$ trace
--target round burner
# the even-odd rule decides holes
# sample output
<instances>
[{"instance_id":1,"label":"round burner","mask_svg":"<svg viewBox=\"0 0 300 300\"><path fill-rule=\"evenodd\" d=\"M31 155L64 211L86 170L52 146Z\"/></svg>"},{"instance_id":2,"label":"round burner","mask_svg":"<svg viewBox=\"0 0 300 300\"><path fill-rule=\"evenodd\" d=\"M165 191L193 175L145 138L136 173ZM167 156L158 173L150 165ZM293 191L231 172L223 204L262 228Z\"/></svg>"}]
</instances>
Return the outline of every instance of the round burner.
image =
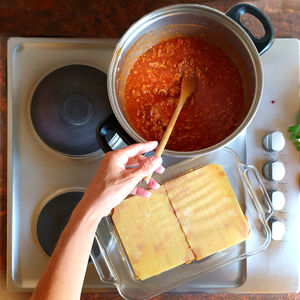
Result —
<instances>
[{"instance_id":1,"label":"round burner","mask_svg":"<svg viewBox=\"0 0 300 300\"><path fill-rule=\"evenodd\" d=\"M40 244L45 253L50 257L54 250L60 235L65 227L69 220L73 210L81 199L84 193L81 191L69 191L60 194L51 199L42 209L39 215L37 220L36 227L37 237ZM97 257L100 255L100 251L97 245L96 241L94 241L92 249L95 256Z\"/></svg>"},{"instance_id":2,"label":"round burner","mask_svg":"<svg viewBox=\"0 0 300 300\"><path fill-rule=\"evenodd\" d=\"M30 113L33 126L41 140L52 149L62 154L69 156L84 156L92 154L99 151L99 147L96 138L96 130L98 123L106 119L112 112L108 99L106 83L106 74L98 69L85 65L68 65L55 70L42 79L35 91L31 100ZM109 141L114 137L113 133L108 138Z\"/></svg>"},{"instance_id":3,"label":"round burner","mask_svg":"<svg viewBox=\"0 0 300 300\"><path fill-rule=\"evenodd\" d=\"M61 112L62 116L69 124L78 125L82 125L86 122L87 122L91 115L92 111L92 106L91 102L87 96L80 94L71 94L66 96L65 101L63 101L62 106Z\"/></svg>"}]
</instances>

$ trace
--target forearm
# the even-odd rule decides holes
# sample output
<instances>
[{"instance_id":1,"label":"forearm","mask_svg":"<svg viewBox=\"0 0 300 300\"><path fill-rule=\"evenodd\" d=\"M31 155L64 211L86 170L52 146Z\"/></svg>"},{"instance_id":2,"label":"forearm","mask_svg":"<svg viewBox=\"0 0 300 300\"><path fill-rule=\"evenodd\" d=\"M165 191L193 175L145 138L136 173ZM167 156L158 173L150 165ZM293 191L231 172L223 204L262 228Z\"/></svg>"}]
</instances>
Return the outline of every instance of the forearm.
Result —
<instances>
[{"instance_id":1,"label":"forearm","mask_svg":"<svg viewBox=\"0 0 300 300\"><path fill-rule=\"evenodd\" d=\"M37 300L41 299L45 300L80 299L81 291L88 261L89 255L93 242L96 229L102 217L106 215L125 198L131 193L142 196L148 197L150 193L137 185L144 177L155 171L162 173L164 169L161 167L162 159L157 157L145 158L140 154L154 150L158 142L147 142L149 143L131 145L125 148L107 153L104 157L95 176L86 191L83 197L74 210L70 219L61 236L45 271L36 288L31 300ZM151 188L158 188L159 184L153 178L148 185ZM137 167L132 168L133 164Z\"/></svg>"},{"instance_id":2,"label":"forearm","mask_svg":"<svg viewBox=\"0 0 300 300\"><path fill-rule=\"evenodd\" d=\"M43 299L47 300L74 299L80 299L80 296L87 265L90 251L93 243L95 232L102 216L101 212L96 212L93 208L88 206L85 201L80 201L76 208L75 208L67 225L64 230L52 255L48 265L33 294L32 300Z\"/></svg>"}]
</instances>

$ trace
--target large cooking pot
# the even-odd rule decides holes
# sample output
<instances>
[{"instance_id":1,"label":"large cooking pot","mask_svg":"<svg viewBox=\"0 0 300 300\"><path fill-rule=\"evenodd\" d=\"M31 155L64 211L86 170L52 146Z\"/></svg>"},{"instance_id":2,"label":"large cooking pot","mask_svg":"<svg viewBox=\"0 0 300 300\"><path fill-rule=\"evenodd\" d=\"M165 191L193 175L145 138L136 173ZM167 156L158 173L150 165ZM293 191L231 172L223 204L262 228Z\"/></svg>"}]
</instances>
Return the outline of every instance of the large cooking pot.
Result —
<instances>
[{"instance_id":1,"label":"large cooking pot","mask_svg":"<svg viewBox=\"0 0 300 300\"><path fill-rule=\"evenodd\" d=\"M143 53L153 46L164 40L177 36L201 36L224 50L238 67L242 78L245 96L245 101L240 124L236 130L222 141L210 147L201 150L184 152L165 150L164 154L177 157L189 157L202 155L216 150L226 145L238 136L249 124L253 118L259 106L263 85L263 79L262 68L259 55L263 53L272 45L274 38L274 31L268 18L257 8L248 4L239 4L233 7L225 14L217 10L208 7L195 4L180 4L162 8L146 15L130 27L120 40L114 51L108 73L108 93L110 102L114 115L110 116L106 121L97 127L97 139L102 150L106 152L111 150L108 144L106 136L109 131L114 131L128 144L146 141L137 134L128 121L127 115L124 104L124 92L127 77L132 66ZM257 18L264 25L265 34L263 38L257 39L240 23L240 18L245 12Z\"/></svg>"}]
</instances>

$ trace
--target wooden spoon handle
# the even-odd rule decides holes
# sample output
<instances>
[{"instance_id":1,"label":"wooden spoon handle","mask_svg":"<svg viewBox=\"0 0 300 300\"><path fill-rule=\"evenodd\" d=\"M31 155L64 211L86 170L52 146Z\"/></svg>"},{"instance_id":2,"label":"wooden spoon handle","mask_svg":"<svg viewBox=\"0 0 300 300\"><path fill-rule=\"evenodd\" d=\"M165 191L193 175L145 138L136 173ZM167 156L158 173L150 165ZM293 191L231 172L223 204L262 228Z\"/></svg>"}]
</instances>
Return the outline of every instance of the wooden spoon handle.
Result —
<instances>
[{"instance_id":1,"label":"wooden spoon handle","mask_svg":"<svg viewBox=\"0 0 300 300\"><path fill-rule=\"evenodd\" d=\"M167 127L161 140L155 152L155 156L159 158L162 154L168 141L176 122L183 106L186 100L186 97L182 97L179 101L177 106ZM143 179L143 180L147 185L150 179L151 179L152 173Z\"/></svg>"}]
</instances>

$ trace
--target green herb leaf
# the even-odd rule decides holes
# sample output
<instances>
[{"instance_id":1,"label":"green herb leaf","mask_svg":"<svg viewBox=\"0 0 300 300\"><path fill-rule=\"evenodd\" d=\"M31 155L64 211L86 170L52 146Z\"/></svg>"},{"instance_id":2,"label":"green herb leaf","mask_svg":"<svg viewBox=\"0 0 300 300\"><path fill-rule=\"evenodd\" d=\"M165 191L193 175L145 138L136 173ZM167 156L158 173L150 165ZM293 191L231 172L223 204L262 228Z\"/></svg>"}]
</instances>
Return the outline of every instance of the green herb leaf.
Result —
<instances>
[{"instance_id":1,"label":"green herb leaf","mask_svg":"<svg viewBox=\"0 0 300 300\"><path fill-rule=\"evenodd\" d=\"M290 138L293 142L295 145L297 150L300 151L300 121L299 124L294 126L290 126L288 129L288 131L290 134Z\"/></svg>"},{"instance_id":2,"label":"green herb leaf","mask_svg":"<svg viewBox=\"0 0 300 300\"><path fill-rule=\"evenodd\" d=\"M288 131L290 132L294 132L298 130L298 126L292 126L290 127L289 127Z\"/></svg>"},{"instance_id":3,"label":"green herb leaf","mask_svg":"<svg viewBox=\"0 0 300 300\"><path fill-rule=\"evenodd\" d=\"M296 133L292 133L290 137L292 138L290 139L296 139L296 137L297 133L295 132Z\"/></svg>"}]
</instances>

